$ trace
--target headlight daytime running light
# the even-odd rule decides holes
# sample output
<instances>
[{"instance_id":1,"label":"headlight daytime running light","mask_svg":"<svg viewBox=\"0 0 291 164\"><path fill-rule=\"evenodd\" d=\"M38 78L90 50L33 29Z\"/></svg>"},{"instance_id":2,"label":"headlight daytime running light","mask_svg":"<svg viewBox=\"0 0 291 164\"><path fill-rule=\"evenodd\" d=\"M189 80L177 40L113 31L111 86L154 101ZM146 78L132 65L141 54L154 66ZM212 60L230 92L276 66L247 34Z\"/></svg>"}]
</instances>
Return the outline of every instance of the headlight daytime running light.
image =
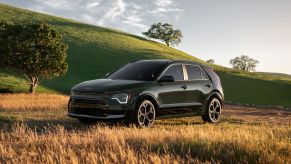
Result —
<instances>
[{"instance_id":1,"label":"headlight daytime running light","mask_svg":"<svg viewBox=\"0 0 291 164\"><path fill-rule=\"evenodd\" d=\"M129 96L127 93L116 93L118 94L113 94L111 98L112 99L116 100L121 104L126 104L128 102Z\"/></svg>"}]
</instances>

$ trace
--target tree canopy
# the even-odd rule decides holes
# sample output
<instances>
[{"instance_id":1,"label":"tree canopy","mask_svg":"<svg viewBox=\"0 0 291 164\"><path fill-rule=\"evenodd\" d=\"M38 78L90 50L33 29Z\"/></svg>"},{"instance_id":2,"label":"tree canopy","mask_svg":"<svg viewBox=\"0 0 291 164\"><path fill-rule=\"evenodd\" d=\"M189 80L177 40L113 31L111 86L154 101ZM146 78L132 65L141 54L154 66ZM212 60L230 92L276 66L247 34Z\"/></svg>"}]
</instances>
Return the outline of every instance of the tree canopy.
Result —
<instances>
[{"instance_id":1,"label":"tree canopy","mask_svg":"<svg viewBox=\"0 0 291 164\"><path fill-rule=\"evenodd\" d=\"M210 59L206 61L206 62L210 64L214 64L215 63L214 59Z\"/></svg>"},{"instance_id":2,"label":"tree canopy","mask_svg":"<svg viewBox=\"0 0 291 164\"><path fill-rule=\"evenodd\" d=\"M68 64L66 62L67 52L68 46L62 40L62 36L49 25L43 22L27 24L8 24L4 22L0 22L0 60L1 67L7 67L16 69L20 73L24 74L30 82L30 92L34 92L41 79L48 79L65 74L68 68Z\"/></svg>"},{"instance_id":3,"label":"tree canopy","mask_svg":"<svg viewBox=\"0 0 291 164\"><path fill-rule=\"evenodd\" d=\"M234 69L246 71L255 71L255 69L257 65L259 62L260 61L251 58L245 55L241 55L240 57L235 57L235 58L230 60L230 63Z\"/></svg>"},{"instance_id":4,"label":"tree canopy","mask_svg":"<svg viewBox=\"0 0 291 164\"><path fill-rule=\"evenodd\" d=\"M174 29L173 26L167 23L161 24L163 23L152 24L149 30L143 33L142 34L150 38L155 39L161 40L163 42L168 46L172 46L177 45L180 43L181 43L181 38L183 37L181 31L178 29Z\"/></svg>"}]
</instances>

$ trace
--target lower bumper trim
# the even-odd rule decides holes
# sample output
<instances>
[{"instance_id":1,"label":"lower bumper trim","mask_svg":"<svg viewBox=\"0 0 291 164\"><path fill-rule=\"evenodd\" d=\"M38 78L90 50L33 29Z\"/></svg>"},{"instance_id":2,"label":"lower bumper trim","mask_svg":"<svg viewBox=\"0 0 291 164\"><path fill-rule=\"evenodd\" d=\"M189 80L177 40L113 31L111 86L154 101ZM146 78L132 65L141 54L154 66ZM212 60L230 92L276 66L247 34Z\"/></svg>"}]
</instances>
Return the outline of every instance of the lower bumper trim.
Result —
<instances>
[{"instance_id":1,"label":"lower bumper trim","mask_svg":"<svg viewBox=\"0 0 291 164\"><path fill-rule=\"evenodd\" d=\"M105 119L103 120L110 119L118 119L123 118L126 116L124 115L109 115L101 117L102 116L93 116L89 115L77 114L69 113L68 115L69 117L80 118L84 118L99 119Z\"/></svg>"}]
</instances>

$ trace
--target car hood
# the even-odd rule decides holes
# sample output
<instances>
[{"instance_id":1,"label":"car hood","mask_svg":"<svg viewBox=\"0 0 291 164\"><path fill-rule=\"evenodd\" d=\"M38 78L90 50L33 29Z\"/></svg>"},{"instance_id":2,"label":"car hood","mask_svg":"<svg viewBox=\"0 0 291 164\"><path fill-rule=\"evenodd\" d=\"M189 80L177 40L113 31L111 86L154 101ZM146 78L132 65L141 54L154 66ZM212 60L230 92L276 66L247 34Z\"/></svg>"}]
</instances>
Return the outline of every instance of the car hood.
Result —
<instances>
[{"instance_id":1,"label":"car hood","mask_svg":"<svg viewBox=\"0 0 291 164\"><path fill-rule=\"evenodd\" d=\"M72 91L76 92L87 93L94 93L111 92L128 91L134 89L132 88L140 87L142 83L143 84L148 83L144 81L125 80L121 80L103 79L98 79L96 80L92 80L83 82L76 85L72 88Z\"/></svg>"}]
</instances>

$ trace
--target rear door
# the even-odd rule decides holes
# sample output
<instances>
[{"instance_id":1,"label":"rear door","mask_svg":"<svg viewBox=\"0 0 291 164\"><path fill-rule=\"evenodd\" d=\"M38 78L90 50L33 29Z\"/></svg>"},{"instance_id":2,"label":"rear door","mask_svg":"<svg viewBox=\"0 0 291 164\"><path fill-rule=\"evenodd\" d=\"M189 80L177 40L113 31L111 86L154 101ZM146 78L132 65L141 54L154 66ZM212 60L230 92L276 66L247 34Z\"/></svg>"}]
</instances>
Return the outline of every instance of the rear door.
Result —
<instances>
[{"instance_id":1,"label":"rear door","mask_svg":"<svg viewBox=\"0 0 291 164\"><path fill-rule=\"evenodd\" d=\"M193 104L193 106L202 106L208 94L211 90L212 86L212 84L208 77L205 73L200 67L200 66L188 64L186 64L182 66L186 71L187 75L186 80L187 82L187 86L189 86L188 93L187 102L191 104Z\"/></svg>"}]
</instances>

